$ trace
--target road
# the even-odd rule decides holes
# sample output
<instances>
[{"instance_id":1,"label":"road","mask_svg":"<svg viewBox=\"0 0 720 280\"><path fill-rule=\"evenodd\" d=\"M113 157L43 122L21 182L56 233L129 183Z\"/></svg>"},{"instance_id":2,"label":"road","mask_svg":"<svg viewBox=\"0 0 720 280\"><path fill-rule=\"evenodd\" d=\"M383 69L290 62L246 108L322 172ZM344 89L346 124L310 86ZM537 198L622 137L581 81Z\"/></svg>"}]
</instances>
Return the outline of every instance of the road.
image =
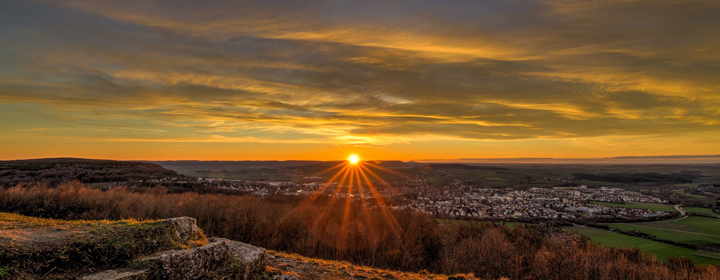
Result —
<instances>
[{"instance_id":1,"label":"road","mask_svg":"<svg viewBox=\"0 0 720 280\"><path fill-rule=\"evenodd\" d=\"M656 222L660 222L677 221L682 220L688 217L688 216L685 210L681 207L683 205L681 204L676 204L678 205L674 205L674 208L681 213L681 217L676 219L666 220L660 221L656 221Z\"/></svg>"}]
</instances>

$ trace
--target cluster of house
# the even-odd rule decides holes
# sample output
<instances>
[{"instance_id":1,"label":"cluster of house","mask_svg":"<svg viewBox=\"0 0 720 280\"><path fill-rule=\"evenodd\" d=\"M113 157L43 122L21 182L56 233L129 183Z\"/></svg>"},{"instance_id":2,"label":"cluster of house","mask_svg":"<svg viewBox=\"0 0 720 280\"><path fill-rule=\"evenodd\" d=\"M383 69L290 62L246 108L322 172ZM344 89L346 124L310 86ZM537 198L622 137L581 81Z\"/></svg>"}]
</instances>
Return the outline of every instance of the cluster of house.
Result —
<instances>
[{"instance_id":1,"label":"cluster of house","mask_svg":"<svg viewBox=\"0 0 720 280\"><path fill-rule=\"evenodd\" d=\"M671 214L663 211L657 211L641 208L634 208L603 206L593 203L593 201L610 202L627 202L660 203L666 202L657 198L628 190L610 188L592 189L582 186L575 188L535 188L527 190L511 190L475 189L469 192L455 192L450 189L430 190L418 195L416 199L409 200L402 208L407 208L420 212L443 216L487 218L571 219L603 215L617 215L629 217L655 217Z\"/></svg>"},{"instance_id":2,"label":"cluster of house","mask_svg":"<svg viewBox=\"0 0 720 280\"><path fill-rule=\"evenodd\" d=\"M441 216L480 218L488 218L571 219L604 215L634 217L654 217L667 215L671 213L640 208L601 206L592 201L608 202L667 203L658 198L628 190L616 188L589 188L585 186L573 187L535 188L524 190L516 190L512 188L496 189L475 188L464 186L459 182L438 186L416 178L394 183L392 187L385 184L375 184L375 188L371 190L367 184L340 185L336 182L324 183L321 179L303 183L231 180L224 180L220 187L236 190L263 197L271 194L301 197L319 193L341 199L351 199L355 201L375 201L374 195L380 195L387 201L391 201L390 206L394 209L406 209Z\"/></svg>"}]
</instances>

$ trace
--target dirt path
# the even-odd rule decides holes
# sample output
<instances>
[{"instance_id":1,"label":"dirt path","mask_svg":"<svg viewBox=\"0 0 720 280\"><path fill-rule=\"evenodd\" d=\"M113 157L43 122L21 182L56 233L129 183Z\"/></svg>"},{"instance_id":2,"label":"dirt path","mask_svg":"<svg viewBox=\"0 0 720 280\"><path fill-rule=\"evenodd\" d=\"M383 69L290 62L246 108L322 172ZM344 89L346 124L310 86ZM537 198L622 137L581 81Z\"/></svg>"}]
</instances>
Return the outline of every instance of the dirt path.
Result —
<instances>
[{"instance_id":1,"label":"dirt path","mask_svg":"<svg viewBox=\"0 0 720 280\"><path fill-rule=\"evenodd\" d=\"M681 213L681 217L674 219L667 220L663 220L648 222L642 222L645 223L653 223L666 222L670 222L677 221L685 219L689 217L686 212L681 206L683 205L679 204L678 205L674 205L674 207L677 211Z\"/></svg>"}]
</instances>

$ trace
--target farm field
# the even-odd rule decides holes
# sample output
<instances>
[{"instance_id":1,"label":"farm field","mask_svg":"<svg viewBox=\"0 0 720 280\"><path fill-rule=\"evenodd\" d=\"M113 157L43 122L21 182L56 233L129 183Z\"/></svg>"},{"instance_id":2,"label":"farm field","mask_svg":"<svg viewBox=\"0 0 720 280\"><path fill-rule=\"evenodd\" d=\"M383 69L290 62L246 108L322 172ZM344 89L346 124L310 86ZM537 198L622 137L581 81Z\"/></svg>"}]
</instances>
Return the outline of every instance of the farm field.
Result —
<instances>
[{"instance_id":1,"label":"farm field","mask_svg":"<svg viewBox=\"0 0 720 280\"><path fill-rule=\"evenodd\" d=\"M680 242L700 245L715 244L720 245L720 219L701 217L690 217L680 220L672 221L637 223L625 223L609 224L611 227L626 230L631 230L640 231L654 235L660 238Z\"/></svg>"},{"instance_id":2,"label":"farm field","mask_svg":"<svg viewBox=\"0 0 720 280\"><path fill-rule=\"evenodd\" d=\"M701 217L694 216L696 217L689 217L685 219L674 221L669 221L645 223L635 223L633 224L662 229L669 229L699 233L717 236L720 236L720 219Z\"/></svg>"},{"instance_id":3,"label":"farm field","mask_svg":"<svg viewBox=\"0 0 720 280\"><path fill-rule=\"evenodd\" d=\"M686 257L695 263L704 264L720 264L720 255L691 249L631 236L593 228L563 227L564 230L589 237L593 243L605 246L624 247L634 247L638 248L644 252L654 254L659 260L665 260L670 257Z\"/></svg>"},{"instance_id":4,"label":"farm field","mask_svg":"<svg viewBox=\"0 0 720 280\"><path fill-rule=\"evenodd\" d=\"M712 211L713 210L708 208L694 207L682 207L684 210L690 213L700 213L710 215L712 215L716 217L720 217L720 214L718 214Z\"/></svg>"},{"instance_id":5,"label":"farm field","mask_svg":"<svg viewBox=\"0 0 720 280\"><path fill-rule=\"evenodd\" d=\"M678 211L671 205L664 204L642 203L624 203L624 204L604 202L593 201L591 202L603 206L625 207L628 208L645 208L651 210L657 211L674 212Z\"/></svg>"},{"instance_id":6,"label":"farm field","mask_svg":"<svg viewBox=\"0 0 720 280\"><path fill-rule=\"evenodd\" d=\"M611 227L619 229L631 231L631 230L640 231L657 236L657 238L692 244L720 244L720 236L709 235L705 234L686 231L682 231L673 229L662 229L644 225L630 224L612 224Z\"/></svg>"}]
</instances>

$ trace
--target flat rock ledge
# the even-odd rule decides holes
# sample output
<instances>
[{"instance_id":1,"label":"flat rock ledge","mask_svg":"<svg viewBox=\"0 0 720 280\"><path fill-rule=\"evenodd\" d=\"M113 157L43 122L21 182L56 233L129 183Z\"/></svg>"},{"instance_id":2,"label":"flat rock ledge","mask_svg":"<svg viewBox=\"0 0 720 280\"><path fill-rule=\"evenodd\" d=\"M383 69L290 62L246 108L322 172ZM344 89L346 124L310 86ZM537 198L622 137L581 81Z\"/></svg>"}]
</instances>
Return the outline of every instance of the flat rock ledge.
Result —
<instances>
[{"instance_id":1,"label":"flat rock ledge","mask_svg":"<svg viewBox=\"0 0 720 280\"><path fill-rule=\"evenodd\" d=\"M167 279L189 280L200 279L247 279L257 273L264 273L267 262L267 255L265 249L257 247L244 243L221 238L213 238L207 245L188 249L167 251L151 256L141 258L135 261L134 269L125 268L108 270L83 277L83 280L128 280ZM193 238L200 234L194 218L183 217L159 221L159 223L171 223L177 227L179 236L184 239Z\"/></svg>"},{"instance_id":2,"label":"flat rock ledge","mask_svg":"<svg viewBox=\"0 0 720 280\"><path fill-rule=\"evenodd\" d=\"M257 247L241 242L220 238L212 238L210 242L223 242L228 244L230 254L234 260L236 271L237 273L241 274L241 279L246 279L251 275L260 271L264 270L267 263L267 255L265 249Z\"/></svg>"},{"instance_id":3,"label":"flat rock ledge","mask_svg":"<svg viewBox=\"0 0 720 280\"><path fill-rule=\"evenodd\" d=\"M109 270L83 277L82 280L132 280L155 279L177 279L181 280L200 279L224 279L229 278L233 275L239 279L247 279L255 273L263 273L267 264L267 255L264 249L252 246L245 243L224 239L213 239L211 243L204 246L183 250L169 251L153 256L140 259L137 263L144 268L135 270Z\"/></svg>"},{"instance_id":4,"label":"flat rock ledge","mask_svg":"<svg viewBox=\"0 0 720 280\"><path fill-rule=\"evenodd\" d=\"M159 255L143 259L140 262L154 268L153 271L159 279L194 279L209 278L221 268L229 259L229 247L227 243L223 242L215 242L200 247L184 250L163 252Z\"/></svg>"}]
</instances>

